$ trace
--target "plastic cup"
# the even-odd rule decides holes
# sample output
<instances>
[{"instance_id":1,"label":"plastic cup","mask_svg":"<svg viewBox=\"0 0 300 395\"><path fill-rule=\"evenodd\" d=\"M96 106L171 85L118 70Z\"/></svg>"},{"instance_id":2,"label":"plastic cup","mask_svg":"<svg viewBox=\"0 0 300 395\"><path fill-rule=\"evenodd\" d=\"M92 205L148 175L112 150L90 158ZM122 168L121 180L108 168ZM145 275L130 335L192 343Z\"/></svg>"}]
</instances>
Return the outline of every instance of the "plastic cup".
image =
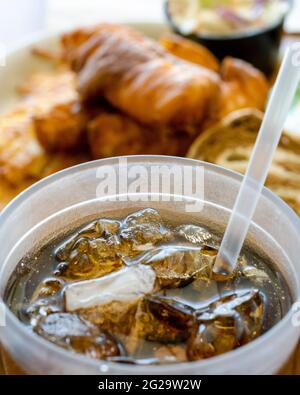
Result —
<instances>
[{"instance_id":1,"label":"plastic cup","mask_svg":"<svg viewBox=\"0 0 300 395\"><path fill-rule=\"evenodd\" d=\"M63 229L93 217L111 215L119 216L143 207L151 207L156 208L172 216L185 216L184 221L205 223L221 232L224 231L242 179L241 175L211 164L183 158L151 156L127 157L128 172L135 166L141 166L150 172L151 166L164 166L168 169L172 169L174 165L181 167L204 168L204 186L203 211L195 213L185 212L186 203L196 200L192 195L185 194L179 199L163 199L159 188L143 195L144 201L132 201L129 195L120 200L112 201L96 198L96 190L99 184L96 171L106 166L113 168L119 176L120 166L118 158L107 159L83 164L58 173L39 182L17 197L0 215L0 268L2 272L0 279L0 294L2 298L9 277L20 259L36 245L40 244ZM222 374L269 374L276 373L288 359L298 342L300 330L293 319L295 312L291 309L281 321L266 333L249 344L226 354L201 361L159 366L138 366L98 361L65 350L32 333L6 308L6 324L0 328L0 339L11 359L24 371L31 374ZM247 241L255 250L266 254L276 265L288 282L294 302L300 302L300 221L296 214L280 199L269 190L264 189L249 231ZM145 201L151 195L161 198ZM13 369L7 368L8 373L14 373Z\"/></svg>"}]
</instances>

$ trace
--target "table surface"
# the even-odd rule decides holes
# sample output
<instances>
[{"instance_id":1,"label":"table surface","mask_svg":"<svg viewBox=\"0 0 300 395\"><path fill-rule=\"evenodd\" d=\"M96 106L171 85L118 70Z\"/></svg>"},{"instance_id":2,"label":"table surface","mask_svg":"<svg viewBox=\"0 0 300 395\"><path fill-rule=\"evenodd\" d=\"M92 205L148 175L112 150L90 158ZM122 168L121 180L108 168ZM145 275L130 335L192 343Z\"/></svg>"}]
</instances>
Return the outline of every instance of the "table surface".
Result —
<instances>
[{"instance_id":1,"label":"table surface","mask_svg":"<svg viewBox=\"0 0 300 395\"><path fill-rule=\"evenodd\" d=\"M142 21L155 22L162 22L164 18L163 10L162 6L163 0L100 0L63 0L48 0L48 9L46 21L46 28L50 31L68 29L81 24L95 23L100 21L123 22L129 21L136 22ZM285 366L280 373L285 374L300 374L300 342L297 350ZM296 2L298 9L291 19L290 30L293 30L293 21L298 21L297 14L300 15L300 2ZM2 358L0 354L0 374L5 374Z\"/></svg>"}]
</instances>

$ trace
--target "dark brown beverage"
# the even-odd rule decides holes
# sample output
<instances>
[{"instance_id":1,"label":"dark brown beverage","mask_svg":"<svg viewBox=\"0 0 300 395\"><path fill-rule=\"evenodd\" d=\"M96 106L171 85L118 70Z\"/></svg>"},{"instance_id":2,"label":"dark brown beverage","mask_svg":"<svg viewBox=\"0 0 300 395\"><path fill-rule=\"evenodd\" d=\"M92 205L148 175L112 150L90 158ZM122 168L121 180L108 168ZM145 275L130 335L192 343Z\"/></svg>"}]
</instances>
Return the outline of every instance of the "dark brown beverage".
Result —
<instances>
[{"instance_id":1,"label":"dark brown beverage","mask_svg":"<svg viewBox=\"0 0 300 395\"><path fill-rule=\"evenodd\" d=\"M220 283L213 278L212 269L220 240L219 235L203 226L173 222L162 217L156 210L146 209L131 214L120 220L101 218L58 237L20 262L11 277L6 292L6 299L11 309L28 328L49 341L71 351L81 353L92 358L136 364L156 364L193 361L218 355L244 345L262 334L278 322L287 312L291 304L290 292L284 279L269 260L250 249L245 249L239 260L238 268L229 280Z\"/></svg>"}]
</instances>

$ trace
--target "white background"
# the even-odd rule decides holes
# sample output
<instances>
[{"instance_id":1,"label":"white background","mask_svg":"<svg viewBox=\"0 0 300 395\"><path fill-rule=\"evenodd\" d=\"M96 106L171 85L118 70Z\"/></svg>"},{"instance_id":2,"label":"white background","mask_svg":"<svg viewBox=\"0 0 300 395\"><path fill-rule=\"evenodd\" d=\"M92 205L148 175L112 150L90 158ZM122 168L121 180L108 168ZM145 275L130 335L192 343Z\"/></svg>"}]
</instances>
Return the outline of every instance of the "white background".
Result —
<instances>
[{"instance_id":1,"label":"white background","mask_svg":"<svg viewBox=\"0 0 300 395\"><path fill-rule=\"evenodd\" d=\"M146 21L156 22L164 20L163 9L164 0L48 0L48 8L49 12L48 17L48 27L51 29L56 29L67 28L73 25L83 24L91 22L104 21Z\"/></svg>"},{"instance_id":2,"label":"white background","mask_svg":"<svg viewBox=\"0 0 300 395\"><path fill-rule=\"evenodd\" d=\"M0 0L0 44L4 45L8 48L22 39L32 32L43 28L51 31L64 30L83 24L94 23L102 21L121 22L160 22L165 19L163 8L164 0ZM289 30L294 30L295 26L300 31L300 0L294 0L295 6L295 13L290 17Z\"/></svg>"}]
</instances>

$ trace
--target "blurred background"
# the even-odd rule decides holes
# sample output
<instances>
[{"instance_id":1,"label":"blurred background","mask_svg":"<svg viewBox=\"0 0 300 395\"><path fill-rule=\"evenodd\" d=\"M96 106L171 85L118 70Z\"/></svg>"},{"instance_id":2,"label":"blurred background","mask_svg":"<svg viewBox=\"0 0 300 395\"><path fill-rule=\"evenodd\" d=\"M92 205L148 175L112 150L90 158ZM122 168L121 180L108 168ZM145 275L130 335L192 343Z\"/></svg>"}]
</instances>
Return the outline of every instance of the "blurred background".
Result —
<instances>
[{"instance_id":1,"label":"blurred background","mask_svg":"<svg viewBox=\"0 0 300 395\"><path fill-rule=\"evenodd\" d=\"M102 20L118 21L137 21L141 20L154 21L161 21L163 18L162 0L67 0L0 0L0 40L3 44L12 46L26 35L45 29L52 31L67 29L80 24L98 22Z\"/></svg>"},{"instance_id":2,"label":"blurred background","mask_svg":"<svg viewBox=\"0 0 300 395\"><path fill-rule=\"evenodd\" d=\"M149 142L155 140L151 131L151 140L144 138L150 130L146 121L135 119L131 112L132 98L128 95L128 107L111 111L110 107L91 108L90 112L82 109L83 100L76 89L74 73L71 69L62 71L54 68L49 75L41 66L40 60L56 63L55 50L52 54L48 42L44 51L34 53L42 59L33 58L28 44L30 36L70 30L74 27L102 22L141 23L161 23L166 21L164 6L165 0L0 0L0 82L1 88L0 107L13 102L15 106L22 98L23 112L20 117L17 111L2 115L0 126L0 209L19 192L41 178L63 168L88 160L109 156L141 153L130 150L149 148ZM189 151L181 155L216 163L242 173L245 171L267 99L279 65L278 48L281 43L281 54L289 41L300 41L300 0L290 0L293 6L284 23L284 34L281 42L283 19L280 20L280 37L275 53L274 68L266 80L263 75L234 59L228 64L242 76L241 81L233 74L232 80L221 77L218 63L214 71L218 73L224 87L223 91L231 94L220 100L227 112L216 113L216 120L221 121L223 116L250 106L250 112L231 119L231 123L221 123L212 128L198 130L199 136L192 136L193 142L187 134L162 135L156 134L159 143L150 148L167 150L161 153L170 155L169 148L174 149L173 155L177 155L182 148ZM286 201L300 214L300 86L286 124L284 135L268 186ZM300 345L297 352L282 372L300 374ZM74 152L69 152L61 133L70 133L67 123L60 120L71 120L74 134ZM18 46L23 47L28 51L7 58L7 68L5 64L6 55ZM154 25L153 30L160 35L165 26ZM89 141L82 145L80 139L82 131L86 139L89 132ZM249 45L242 43L241 48L249 54ZM254 58L258 58L256 43L253 47ZM240 97L246 102L241 104L235 99ZM253 0L256 5L267 0ZM220 40L222 46L228 52L228 47ZM62 103L67 112L60 111ZM268 58L262 50L262 59ZM0 357L0 375L3 370ZM146 106L145 115L150 112ZM138 141L137 146L131 141ZM261 90L257 86L266 88ZM118 63L120 58L116 55Z\"/></svg>"},{"instance_id":3,"label":"blurred background","mask_svg":"<svg viewBox=\"0 0 300 395\"><path fill-rule=\"evenodd\" d=\"M164 19L163 6L164 0L0 0L0 42L9 48L28 35L41 30L55 31L68 29L77 25L109 20L113 22L131 21L134 22L144 21L153 22L162 22ZM300 33L300 27L299 21L300 15L300 0L295 0L293 6L293 10L287 20L285 27L285 31L289 33Z\"/></svg>"}]
</instances>

